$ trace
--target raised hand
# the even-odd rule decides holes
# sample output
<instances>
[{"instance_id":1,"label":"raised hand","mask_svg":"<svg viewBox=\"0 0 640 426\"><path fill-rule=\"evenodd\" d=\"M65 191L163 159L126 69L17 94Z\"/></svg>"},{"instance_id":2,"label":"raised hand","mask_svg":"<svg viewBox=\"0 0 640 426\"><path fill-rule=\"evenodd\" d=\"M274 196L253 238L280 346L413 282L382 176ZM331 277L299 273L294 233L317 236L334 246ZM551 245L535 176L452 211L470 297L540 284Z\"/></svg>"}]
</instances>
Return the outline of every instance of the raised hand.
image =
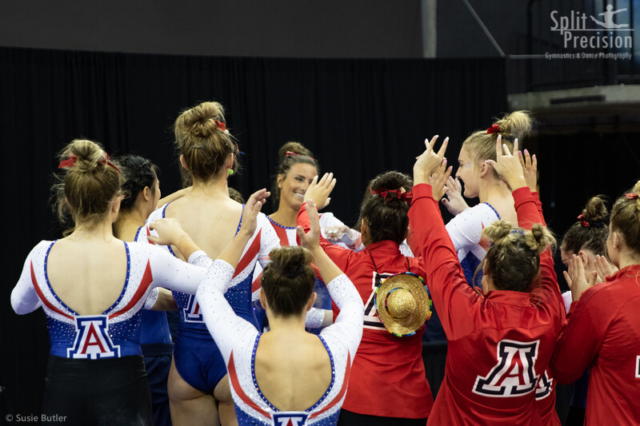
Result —
<instances>
[{"instance_id":1,"label":"raised hand","mask_svg":"<svg viewBox=\"0 0 640 426\"><path fill-rule=\"evenodd\" d=\"M607 260L605 256L595 255L595 266L598 276L597 281L598 283L605 282L607 276L612 276L619 270Z\"/></svg>"},{"instance_id":2,"label":"raised hand","mask_svg":"<svg viewBox=\"0 0 640 426\"><path fill-rule=\"evenodd\" d=\"M447 161L448 160L444 159L441 165L434 174L433 173L429 179L429 183L431 184L432 188L432 193L435 200L440 200L444 195L446 191L445 187L446 183L450 177L452 170L452 166L447 168Z\"/></svg>"},{"instance_id":3,"label":"raised hand","mask_svg":"<svg viewBox=\"0 0 640 426\"><path fill-rule=\"evenodd\" d=\"M257 217L260 211L270 194L266 189L262 189L257 191L251 195L245 204L242 215L242 223L240 231L253 236L257 226Z\"/></svg>"},{"instance_id":4,"label":"raised hand","mask_svg":"<svg viewBox=\"0 0 640 426\"><path fill-rule=\"evenodd\" d=\"M524 176L523 168L520 163L519 159L513 156L506 145L505 143L503 146L501 135L499 135L496 144L496 150L497 162L492 160L486 160L486 163L493 167L498 174L507 184L511 189L513 191L519 188L526 187L527 183ZM518 152L518 140L516 139L514 143L514 152Z\"/></svg>"},{"instance_id":5,"label":"raised hand","mask_svg":"<svg viewBox=\"0 0 640 426\"><path fill-rule=\"evenodd\" d=\"M306 234L301 226L297 226L297 233L300 239L300 245L308 249L313 253L315 250L320 249L319 242L319 238L321 230L319 222L319 216L313 199L305 200L305 208L309 217L310 223L310 230Z\"/></svg>"},{"instance_id":6,"label":"raised hand","mask_svg":"<svg viewBox=\"0 0 640 426\"><path fill-rule=\"evenodd\" d=\"M304 197L304 203L312 199L319 210L325 207L331 202L329 196L336 184L336 180L333 176L333 173L325 173L321 180L318 183L318 176L315 176L307 190Z\"/></svg>"},{"instance_id":7,"label":"raised hand","mask_svg":"<svg viewBox=\"0 0 640 426\"><path fill-rule=\"evenodd\" d=\"M526 148L524 151L524 156L521 151L517 151L521 166L523 167L524 177L531 192L537 192L537 159L535 155L531 156Z\"/></svg>"},{"instance_id":8,"label":"raised hand","mask_svg":"<svg viewBox=\"0 0 640 426\"><path fill-rule=\"evenodd\" d=\"M437 135L431 139L431 142L425 139L425 145L426 149L423 154L419 156L413 168L414 176L414 184L429 183L429 177L436 172L444 160L444 155L446 151L449 139L448 136L444 141L441 147L437 153L434 150L435 144L439 136Z\"/></svg>"},{"instance_id":9,"label":"raised hand","mask_svg":"<svg viewBox=\"0 0 640 426\"><path fill-rule=\"evenodd\" d=\"M462 188L461 184L458 179L454 179L453 177L449 177L445 185L445 192L446 198L442 198L442 202L450 213L454 215L457 215L468 208L469 208L467 204L462 195Z\"/></svg>"},{"instance_id":10,"label":"raised hand","mask_svg":"<svg viewBox=\"0 0 640 426\"><path fill-rule=\"evenodd\" d=\"M588 275L585 272L582 259L574 254L569 263L568 271L563 271L563 274L571 291L573 302L578 301L583 292L596 284L597 277L597 273L593 272Z\"/></svg>"}]
</instances>

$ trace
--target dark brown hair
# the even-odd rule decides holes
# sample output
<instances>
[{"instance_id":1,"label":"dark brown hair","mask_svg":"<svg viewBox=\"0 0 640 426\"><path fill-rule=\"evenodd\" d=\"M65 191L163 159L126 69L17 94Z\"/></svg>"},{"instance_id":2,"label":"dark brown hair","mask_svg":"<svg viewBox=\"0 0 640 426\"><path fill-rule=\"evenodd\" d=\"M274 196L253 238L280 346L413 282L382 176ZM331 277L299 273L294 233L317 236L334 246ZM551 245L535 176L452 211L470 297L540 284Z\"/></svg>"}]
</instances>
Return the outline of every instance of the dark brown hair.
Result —
<instances>
[{"instance_id":1,"label":"dark brown hair","mask_svg":"<svg viewBox=\"0 0 640 426\"><path fill-rule=\"evenodd\" d=\"M555 239L549 230L540 224L534 224L531 231L526 231L520 228L514 228L507 222L499 219L483 230L482 235L492 240L492 245L486 254L485 261L487 275L491 276L495 289L504 290L527 292L532 290L534 281L539 272L540 262L540 255L546 248L555 243Z\"/></svg>"},{"instance_id":2,"label":"dark brown hair","mask_svg":"<svg viewBox=\"0 0 640 426\"><path fill-rule=\"evenodd\" d=\"M389 171L378 176L372 181L371 186L365 193L360 212L359 224L366 219L372 243L385 240L390 240L400 244L405 238L409 223L408 212L411 203L397 198L383 197L381 195L371 194L371 190L378 190L382 189L393 190L403 189L408 192L412 189L413 183L410 177L402 173L395 171Z\"/></svg>"},{"instance_id":3,"label":"dark brown hair","mask_svg":"<svg viewBox=\"0 0 640 426\"><path fill-rule=\"evenodd\" d=\"M614 203L611 214L611 219L610 224L611 228L611 232L617 232L621 234L627 247L637 253L640 253L640 198L628 198L625 194ZM627 193L630 194L640 194L640 181Z\"/></svg>"},{"instance_id":4,"label":"dark brown hair","mask_svg":"<svg viewBox=\"0 0 640 426\"><path fill-rule=\"evenodd\" d=\"M596 255L605 255L606 249L606 243L609 232L607 221L608 212L604 196L595 196L590 199L585 207L582 211L582 219L574 223L564 235L561 246L562 250L569 252L573 254L577 254L583 249L589 250Z\"/></svg>"},{"instance_id":5,"label":"dark brown hair","mask_svg":"<svg viewBox=\"0 0 640 426\"><path fill-rule=\"evenodd\" d=\"M121 187L124 182L123 174L116 170L117 165L116 161L109 161L106 153L98 143L88 140L73 140L59 154L60 160L66 160L72 157L76 157L75 164L62 169L62 175L57 175L57 182L53 187L56 199L54 207L62 224L70 224L72 228L65 230L65 235L72 233L75 226L82 225L91 227L103 220L108 213L111 203L121 192Z\"/></svg>"},{"instance_id":6,"label":"dark brown hair","mask_svg":"<svg viewBox=\"0 0 640 426\"><path fill-rule=\"evenodd\" d=\"M274 179L272 194L272 201L275 209L279 208L280 194L280 189L278 185L278 176L282 175L285 178L293 165L302 163L311 165L315 167L317 175L320 176L320 167L318 161L313 157L313 153L299 142L290 141L281 146L278 153L278 159L279 161Z\"/></svg>"},{"instance_id":7,"label":"dark brown hair","mask_svg":"<svg viewBox=\"0 0 640 426\"><path fill-rule=\"evenodd\" d=\"M155 195L156 185L153 185L158 178L159 168L149 160L140 156L132 154L126 154L118 157L117 160L121 170L124 174L126 180L122 187L122 191L125 197L121 203L120 211L128 211L132 209L137 199L139 193L143 191L145 187L149 187L152 195Z\"/></svg>"},{"instance_id":8,"label":"dark brown hair","mask_svg":"<svg viewBox=\"0 0 640 426\"><path fill-rule=\"evenodd\" d=\"M264 269L261 284L266 296L268 304L275 315L285 317L302 313L314 290L316 275L311 265L312 258L311 254L306 248L295 246L276 248L270 254L270 262Z\"/></svg>"},{"instance_id":9,"label":"dark brown hair","mask_svg":"<svg viewBox=\"0 0 640 426\"><path fill-rule=\"evenodd\" d=\"M183 180L186 185L194 178L202 181L206 181L218 175L222 169L229 154L239 154L237 146L231 135L220 126L224 123L224 110L221 104L217 102L205 102L182 112L176 120L174 126L176 145L180 153L184 157L188 170L183 172ZM233 170L237 171L240 166L235 157Z\"/></svg>"}]
</instances>

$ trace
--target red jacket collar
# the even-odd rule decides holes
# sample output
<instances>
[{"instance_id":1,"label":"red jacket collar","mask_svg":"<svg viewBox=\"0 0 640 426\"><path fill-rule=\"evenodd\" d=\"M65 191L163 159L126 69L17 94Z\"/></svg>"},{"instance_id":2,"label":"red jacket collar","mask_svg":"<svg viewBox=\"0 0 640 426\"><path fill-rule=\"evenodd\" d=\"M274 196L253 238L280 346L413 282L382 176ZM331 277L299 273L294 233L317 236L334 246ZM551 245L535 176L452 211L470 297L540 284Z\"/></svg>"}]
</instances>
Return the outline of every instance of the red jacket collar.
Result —
<instances>
[{"instance_id":1,"label":"red jacket collar","mask_svg":"<svg viewBox=\"0 0 640 426\"><path fill-rule=\"evenodd\" d=\"M625 277L634 276L640 276L640 264L634 264L626 267L620 270L611 276L606 276L606 281L609 282Z\"/></svg>"}]
</instances>

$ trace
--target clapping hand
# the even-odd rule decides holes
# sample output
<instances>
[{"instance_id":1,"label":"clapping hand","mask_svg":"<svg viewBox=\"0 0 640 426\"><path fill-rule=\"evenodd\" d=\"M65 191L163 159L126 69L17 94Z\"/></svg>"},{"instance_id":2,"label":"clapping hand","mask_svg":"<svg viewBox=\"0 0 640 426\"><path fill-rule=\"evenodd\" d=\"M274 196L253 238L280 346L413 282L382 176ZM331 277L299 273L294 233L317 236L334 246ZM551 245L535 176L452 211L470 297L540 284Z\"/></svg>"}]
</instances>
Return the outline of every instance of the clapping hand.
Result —
<instances>
[{"instance_id":1,"label":"clapping hand","mask_svg":"<svg viewBox=\"0 0 640 426\"><path fill-rule=\"evenodd\" d=\"M305 193L304 202L310 200L314 200L314 205L321 209L325 208L330 202L329 196L336 184L336 180L333 176L333 173L325 173L321 180L318 183L318 176L315 176Z\"/></svg>"},{"instance_id":2,"label":"clapping hand","mask_svg":"<svg viewBox=\"0 0 640 426\"><path fill-rule=\"evenodd\" d=\"M610 263L605 257L606 256L596 255L595 258L595 266L598 276L597 281L598 283L605 282L607 276L611 276L615 274L618 270L615 266Z\"/></svg>"},{"instance_id":3,"label":"clapping hand","mask_svg":"<svg viewBox=\"0 0 640 426\"><path fill-rule=\"evenodd\" d=\"M257 217L260 211L270 194L266 189L261 189L251 195L245 204L242 215L242 223L240 231L250 235L254 235L257 225Z\"/></svg>"},{"instance_id":4,"label":"clapping hand","mask_svg":"<svg viewBox=\"0 0 640 426\"><path fill-rule=\"evenodd\" d=\"M585 272L582 259L574 254L569 263L568 271L563 271L563 274L568 285L571 291L573 302L578 301L583 292L596 284L597 278L597 272L593 272L587 275Z\"/></svg>"}]
</instances>

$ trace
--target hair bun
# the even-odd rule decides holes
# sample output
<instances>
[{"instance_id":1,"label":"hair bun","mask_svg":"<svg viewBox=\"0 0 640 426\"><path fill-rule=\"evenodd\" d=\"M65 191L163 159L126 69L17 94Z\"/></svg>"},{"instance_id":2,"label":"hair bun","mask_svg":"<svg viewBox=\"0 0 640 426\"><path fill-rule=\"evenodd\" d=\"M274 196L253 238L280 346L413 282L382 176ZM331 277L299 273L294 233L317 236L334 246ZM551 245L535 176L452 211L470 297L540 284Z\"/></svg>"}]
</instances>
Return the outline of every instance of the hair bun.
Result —
<instances>
[{"instance_id":1,"label":"hair bun","mask_svg":"<svg viewBox=\"0 0 640 426\"><path fill-rule=\"evenodd\" d=\"M277 251L272 252L270 256L271 266L277 270L279 275L294 279L297 275L301 275L307 267L311 264L312 258L311 253L307 250L301 247L283 247Z\"/></svg>"},{"instance_id":2,"label":"hair bun","mask_svg":"<svg viewBox=\"0 0 640 426\"><path fill-rule=\"evenodd\" d=\"M312 158L314 157L312 152L299 142L291 141L281 146L278 152L278 158L280 162L287 158L287 152L292 152L296 154L301 155L307 156Z\"/></svg>"},{"instance_id":3,"label":"hair bun","mask_svg":"<svg viewBox=\"0 0 640 426\"><path fill-rule=\"evenodd\" d=\"M199 138L207 138L214 134L218 127L216 120L224 121L224 110L221 104L217 102L204 102L192 108L185 113L183 120L181 123L181 130Z\"/></svg>"},{"instance_id":4,"label":"hair bun","mask_svg":"<svg viewBox=\"0 0 640 426\"><path fill-rule=\"evenodd\" d=\"M521 139L530 133L532 128L532 119L529 112L525 111L516 111L507 115L506 115L495 123L499 126L499 132L504 138L517 139L515 138Z\"/></svg>"},{"instance_id":5,"label":"hair bun","mask_svg":"<svg viewBox=\"0 0 640 426\"><path fill-rule=\"evenodd\" d=\"M541 224L538 223L533 225L530 233L527 233L527 237L528 237L530 234L531 238L527 238L527 242L530 248L540 254L545 250L551 245L555 243L555 239L549 230Z\"/></svg>"},{"instance_id":6,"label":"hair bun","mask_svg":"<svg viewBox=\"0 0 640 426\"><path fill-rule=\"evenodd\" d=\"M101 167L104 167L103 161L107 159L107 155L106 154L99 144L89 140L77 139L72 141L60 155L61 159L73 158L75 155L76 159L73 170L84 173L89 173L94 171Z\"/></svg>"},{"instance_id":7,"label":"hair bun","mask_svg":"<svg viewBox=\"0 0 640 426\"><path fill-rule=\"evenodd\" d=\"M483 230L483 235L490 239L493 243L493 245L499 245L505 238L509 236L513 228L511 224L504 220L497 220Z\"/></svg>"},{"instance_id":8,"label":"hair bun","mask_svg":"<svg viewBox=\"0 0 640 426\"><path fill-rule=\"evenodd\" d=\"M582 212L584 216L584 220L591 223L598 221L605 221L609 213L607 208L605 198L601 195L590 198Z\"/></svg>"}]
</instances>

